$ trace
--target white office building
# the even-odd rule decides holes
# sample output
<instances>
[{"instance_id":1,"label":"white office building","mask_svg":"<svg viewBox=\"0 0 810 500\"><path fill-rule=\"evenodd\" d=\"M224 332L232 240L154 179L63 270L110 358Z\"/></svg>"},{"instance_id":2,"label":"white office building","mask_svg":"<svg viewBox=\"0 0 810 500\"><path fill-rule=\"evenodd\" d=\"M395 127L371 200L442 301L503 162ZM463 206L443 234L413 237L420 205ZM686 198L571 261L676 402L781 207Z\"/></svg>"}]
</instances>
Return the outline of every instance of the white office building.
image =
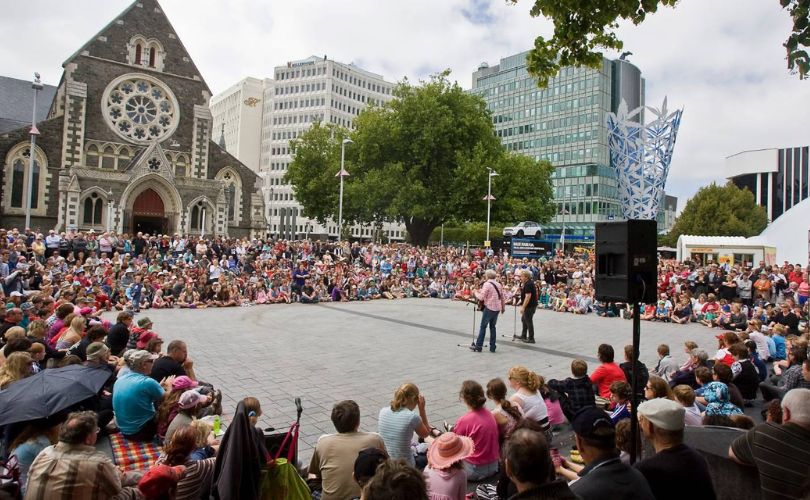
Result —
<instances>
[{"instance_id":1,"label":"white office building","mask_svg":"<svg viewBox=\"0 0 810 500\"><path fill-rule=\"evenodd\" d=\"M310 235L338 237L337 221L332 221L323 226L313 220L303 217L301 205L296 202L291 185L284 182L283 178L289 165L293 160L290 150L290 140L298 138L315 122L332 123L350 129L354 128L354 120L366 106L391 101L394 84L384 80L382 76L362 69L352 64L345 64L322 57L313 56L306 59L288 62L285 66L275 67L272 85L265 81L261 138L260 169L265 180L268 229L274 235L289 238ZM385 239L404 240L405 230L402 224L384 224L381 236ZM373 238L376 229L368 226L353 226L351 235L356 238ZM338 189L337 177L334 189Z\"/></svg>"},{"instance_id":2,"label":"white office building","mask_svg":"<svg viewBox=\"0 0 810 500\"><path fill-rule=\"evenodd\" d=\"M211 98L210 107L213 119L212 128L212 139L256 173L259 173L261 129L264 91L264 82L258 78L248 77L241 80L222 92Z\"/></svg>"}]
</instances>

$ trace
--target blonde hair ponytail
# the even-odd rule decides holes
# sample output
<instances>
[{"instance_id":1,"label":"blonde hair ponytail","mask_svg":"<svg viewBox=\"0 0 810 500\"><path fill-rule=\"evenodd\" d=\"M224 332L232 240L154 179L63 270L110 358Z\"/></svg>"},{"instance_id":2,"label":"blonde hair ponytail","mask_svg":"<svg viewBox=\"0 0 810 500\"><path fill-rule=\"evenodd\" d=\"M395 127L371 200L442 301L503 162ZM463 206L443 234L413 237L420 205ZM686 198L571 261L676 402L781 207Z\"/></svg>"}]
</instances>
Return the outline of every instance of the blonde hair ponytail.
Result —
<instances>
[{"instance_id":1,"label":"blonde hair ponytail","mask_svg":"<svg viewBox=\"0 0 810 500\"><path fill-rule=\"evenodd\" d=\"M529 370L524 366L518 365L511 368L508 375L510 380L514 380L521 386L532 392L536 392L541 385L541 378L534 372Z\"/></svg>"},{"instance_id":2,"label":"blonde hair ponytail","mask_svg":"<svg viewBox=\"0 0 810 500\"><path fill-rule=\"evenodd\" d=\"M418 401L419 393L419 389L413 383L405 383L398 388L395 393L394 399L390 401L390 407L392 411L397 411L410 405Z\"/></svg>"}]
</instances>

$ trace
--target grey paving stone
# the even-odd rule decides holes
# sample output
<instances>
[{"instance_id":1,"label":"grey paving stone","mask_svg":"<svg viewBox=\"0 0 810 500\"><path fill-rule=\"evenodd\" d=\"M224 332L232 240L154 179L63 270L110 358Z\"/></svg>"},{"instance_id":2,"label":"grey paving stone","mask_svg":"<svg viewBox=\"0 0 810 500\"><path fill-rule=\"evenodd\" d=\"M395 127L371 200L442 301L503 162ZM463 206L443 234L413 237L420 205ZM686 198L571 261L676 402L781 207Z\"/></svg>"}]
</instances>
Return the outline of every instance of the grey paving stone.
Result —
<instances>
[{"instance_id":1,"label":"grey paving stone","mask_svg":"<svg viewBox=\"0 0 810 500\"><path fill-rule=\"evenodd\" d=\"M375 431L378 411L390 401L396 388L407 380L417 384L425 396L430 424L440 426L442 421L454 422L466 409L457 396L461 383L472 378L483 385L494 376L506 379L509 367L522 363L548 379L569 376L570 361L577 356L587 360L592 371L598 345L604 342L612 344L620 358L624 345L631 342L631 321L539 311L535 317L537 345L512 344L514 316L510 310L498 320L498 334L496 353L471 353L467 348L472 339L472 308L456 302L425 299L313 305L291 304L224 309L147 311L164 340L185 339L199 378L213 383L224 392L223 407L231 413L240 399L249 395L260 398L264 414L259 425L285 430L295 418L294 397L302 397L304 408L301 424L301 459L307 463L320 433L334 432L330 418L332 404L343 399L355 399L361 407L361 429ZM649 366L655 366L657 344L668 342L677 361L684 360L683 342L692 339L712 353L715 348L714 331L698 326L643 323L642 328L641 359ZM481 315L476 314L476 328Z\"/></svg>"}]
</instances>

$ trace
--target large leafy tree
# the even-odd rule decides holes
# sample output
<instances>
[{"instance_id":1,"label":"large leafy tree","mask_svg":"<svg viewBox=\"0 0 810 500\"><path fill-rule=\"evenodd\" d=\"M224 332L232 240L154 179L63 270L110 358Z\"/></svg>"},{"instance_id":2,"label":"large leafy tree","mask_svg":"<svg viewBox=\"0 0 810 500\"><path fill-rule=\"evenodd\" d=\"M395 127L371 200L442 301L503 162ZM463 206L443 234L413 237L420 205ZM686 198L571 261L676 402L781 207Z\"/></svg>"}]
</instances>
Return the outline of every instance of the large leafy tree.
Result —
<instances>
[{"instance_id":1,"label":"large leafy tree","mask_svg":"<svg viewBox=\"0 0 810 500\"><path fill-rule=\"evenodd\" d=\"M528 66L530 73L537 77L541 86L546 86L550 78L554 77L562 67L569 65L599 67L602 59L601 49L621 51L624 43L615 34L620 21L629 21L638 25L661 7L674 7L679 0L534 0L530 13L533 17L544 16L554 23L554 35L548 40L541 36L535 38L534 46L528 57ZM793 29L785 43L787 64L790 71L798 73L800 79L806 78L810 69L810 60L807 49L810 45L810 0L777 0L793 19ZM514 4L519 0L506 0Z\"/></svg>"},{"instance_id":2,"label":"large leafy tree","mask_svg":"<svg viewBox=\"0 0 810 500\"><path fill-rule=\"evenodd\" d=\"M482 98L467 93L447 80L447 71L415 86L405 80L396 87L393 100L380 106L370 106L357 117L351 137L353 143L346 146L346 169L351 175L345 179L343 215L344 223L356 222L378 224L383 221L403 221L413 243L425 245L433 229L448 220L485 220L487 203L483 199L487 192L489 168L498 173L492 184L492 223L526 219L548 220L553 214L550 163L507 153L494 133L490 115ZM348 132L330 125L316 124L290 145L295 156L284 179L292 183L296 198L304 207L304 214L320 221L338 218L338 179L334 176L339 171L341 142Z\"/></svg>"},{"instance_id":3,"label":"large leafy tree","mask_svg":"<svg viewBox=\"0 0 810 500\"><path fill-rule=\"evenodd\" d=\"M684 209L675 222L666 240L667 244L674 245L680 235L685 234L691 235L738 236L750 237L761 233L767 225L767 215L764 208L756 204L753 193L749 190L736 187L732 182L722 186L713 183L700 189L687 203Z\"/></svg>"}]
</instances>

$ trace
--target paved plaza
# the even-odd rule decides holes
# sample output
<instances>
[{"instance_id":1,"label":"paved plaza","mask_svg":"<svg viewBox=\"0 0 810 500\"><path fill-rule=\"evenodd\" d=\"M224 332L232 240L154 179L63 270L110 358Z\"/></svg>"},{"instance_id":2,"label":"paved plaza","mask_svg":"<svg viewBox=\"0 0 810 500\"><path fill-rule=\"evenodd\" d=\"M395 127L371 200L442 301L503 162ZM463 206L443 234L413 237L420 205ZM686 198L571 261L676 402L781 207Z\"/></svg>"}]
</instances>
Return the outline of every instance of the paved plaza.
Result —
<instances>
[{"instance_id":1,"label":"paved plaza","mask_svg":"<svg viewBox=\"0 0 810 500\"><path fill-rule=\"evenodd\" d=\"M376 431L378 410L389 403L397 386L408 380L416 383L424 395L430 424L440 427L443 420L453 421L466 411L457 394L463 379L475 379L483 385L492 377L506 378L509 367L522 363L548 379L570 376L569 363L575 356L588 360L589 371L596 367L596 348L602 341L614 345L619 359L624 345L631 342L631 321L539 311L535 317L537 345L511 343L515 317L511 306L499 319L497 353L472 353L466 347L472 341L473 306L464 303L430 299L408 299L399 301L274 305L243 308L191 310L158 310L141 312L155 321L155 329L165 340L182 339L188 343L197 376L223 390L223 409L229 416L239 400L248 395L260 398L264 412L260 425L286 429L295 418L294 397L302 397L304 411L301 422L300 456L307 461L320 434L335 432L329 417L333 403L343 399L355 399L362 410L361 430ZM684 359L683 341L693 340L713 354L716 343L711 330L695 325L677 325L643 322L642 329L641 359L649 366L655 366L657 344L668 342L677 361ZM475 313L476 331L481 313Z\"/></svg>"}]
</instances>

